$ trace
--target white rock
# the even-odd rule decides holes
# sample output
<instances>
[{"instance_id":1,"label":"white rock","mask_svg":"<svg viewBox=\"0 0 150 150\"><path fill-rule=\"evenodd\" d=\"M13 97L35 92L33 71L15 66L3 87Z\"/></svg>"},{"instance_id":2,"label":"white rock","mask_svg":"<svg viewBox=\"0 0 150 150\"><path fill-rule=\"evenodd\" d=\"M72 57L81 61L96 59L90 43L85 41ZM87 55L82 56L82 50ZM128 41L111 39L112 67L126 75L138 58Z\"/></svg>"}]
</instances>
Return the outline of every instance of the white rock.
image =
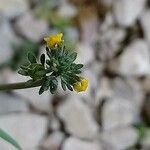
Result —
<instances>
[{"instance_id":1,"label":"white rock","mask_svg":"<svg viewBox=\"0 0 150 150\"><path fill-rule=\"evenodd\" d=\"M119 99L120 99L120 98L130 102L133 107L134 105L134 113L137 114L138 117L140 114L141 109L143 104L144 94L142 91L141 86L141 84L132 78L130 79L123 80L119 78L114 79L116 80L112 80L111 87L113 95L114 98Z\"/></svg>"},{"instance_id":2,"label":"white rock","mask_svg":"<svg viewBox=\"0 0 150 150\"><path fill-rule=\"evenodd\" d=\"M100 100L104 99L102 98L107 98L107 99L111 98L113 94L112 90L110 86L110 82L108 78L106 77L101 77L100 82L96 90L96 103L99 104Z\"/></svg>"},{"instance_id":3,"label":"white rock","mask_svg":"<svg viewBox=\"0 0 150 150\"><path fill-rule=\"evenodd\" d=\"M65 3L64 3L61 5L60 6L57 11L58 15L62 18L66 19L70 19L76 16L77 12L77 8L73 5L72 5L67 2Z\"/></svg>"},{"instance_id":4,"label":"white rock","mask_svg":"<svg viewBox=\"0 0 150 150\"><path fill-rule=\"evenodd\" d=\"M101 32L100 31L99 38L99 44L100 44L98 56L102 59L100 60L111 60L109 59L113 58L120 48L120 43L124 40L125 36L126 35L125 30L124 30L120 28L115 28L109 27L105 32L105 30Z\"/></svg>"},{"instance_id":5,"label":"white rock","mask_svg":"<svg viewBox=\"0 0 150 150\"><path fill-rule=\"evenodd\" d=\"M126 126L132 124L134 121L135 114L134 111L134 107L131 102L127 101L123 99L112 99L114 100L110 100L105 103L103 107L102 114L102 123L103 129L107 131L115 128Z\"/></svg>"},{"instance_id":6,"label":"white rock","mask_svg":"<svg viewBox=\"0 0 150 150\"><path fill-rule=\"evenodd\" d=\"M17 90L12 91L25 99L34 106L37 110L46 112L50 112L51 110L51 106L50 101L52 98L52 96L49 91L44 92L42 95L40 95L38 94L39 90L39 87L37 87L35 88L24 89L18 90ZM11 72L9 78L8 77L8 82L12 83L19 82L24 82L29 80L29 78L22 76L16 73Z\"/></svg>"},{"instance_id":7,"label":"white rock","mask_svg":"<svg viewBox=\"0 0 150 150\"><path fill-rule=\"evenodd\" d=\"M8 69L4 69L0 71L0 83L7 83L8 78L9 76L10 70Z\"/></svg>"},{"instance_id":8,"label":"white rock","mask_svg":"<svg viewBox=\"0 0 150 150\"><path fill-rule=\"evenodd\" d=\"M124 49L124 53L121 55L120 59L120 63L119 72L124 75L127 76L133 76L131 75L139 76L146 75L150 74L150 53L149 48L146 42L142 40L138 39L134 41L129 45L129 46Z\"/></svg>"},{"instance_id":9,"label":"white rock","mask_svg":"<svg viewBox=\"0 0 150 150\"><path fill-rule=\"evenodd\" d=\"M69 42L73 42L70 44L74 43L73 44L77 41L78 41L79 37L79 34L77 28L73 27L67 27L66 31L65 32L66 36L69 41ZM67 42L67 44L68 44L68 43Z\"/></svg>"},{"instance_id":10,"label":"white rock","mask_svg":"<svg viewBox=\"0 0 150 150\"><path fill-rule=\"evenodd\" d=\"M6 94L2 93L0 93L0 107L1 105L0 110L0 115L2 114L14 112L21 112L19 111L23 112L28 110L27 103L22 99L21 98Z\"/></svg>"},{"instance_id":11,"label":"white rock","mask_svg":"<svg viewBox=\"0 0 150 150\"><path fill-rule=\"evenodd\" d=\"M57 111L58 115L62 120L65 124L66 125L66 129L69 133L73 135L81 138L92 139L97 136L98 130L98 125L95 121L93 117L92 113L88 106L81 101L82 100L77 97L75 97L71 96L73 97L68 97L68 98L63 104L58 107Z\"/></svg>"},{"instance_id":12,"label":"white rock","mask_svg":"<svg viewBox=\"0 0 150 150\"><path fill-rule=\"evenodd\" d=\"M12 48L12 44L17 44L18 42L18 40L11 27L9 23L5 20L1 18L0 19L0 34L1 32L0 37L0 57L1 57L0 59L0 63L2 63L6 61L11 57L13 52Z\"/></svg>"},{"instance_id":13,"label":"white rock","mask_svg":"<svg viewBox=\"0 0 150 150\"><path fill-rule=\"evenodd\" d=\"M44 150L59 150L62 142L64 138L64 134L60 132L57 131L57 132L52 133L51 135L44 140L41 146Z\"/></svg>"},{"instance_id":14,"label":"white rock","mask_svg":"<svg viewBox=\"0 0 150 150\"><path fill-rule=\"evenodd\" d=\"M101 23L99 28L100 32L101 35L101 32L107 32L107 30L113 27L115 23L114 17L113 14L108 12L105 17L103 22Z\"/></svg>"},{"instance_id":15,"label":"white rock","mask_svg":"<svg viewBox=\"0 0 150 150\"><path fill-rule=\"evenodd\" d=\"M140 23L141 21L142 28L144 32L144 34L149 45L150 45L150 27L149 29L150 25L150 10L145 10L142 14L140 18Z\"/></svg>"},{"instance_id":16,"label":"white rock","mask_svg":"<svg viewBox=\"0 0 150 150\"><path fill-rule=\"evenodd\" d=\"M97 30L99 26L99 21L98 14L95 7L91 6L87 7L86 7L82 9L81 10L79 14L78 21L79 19L80 32L83 34L80 34L80 39L81 39L80 41L86 45L92 46L96 43L98 32Z\"/></svg>"},{"instance_id":17,"label":"white rock","mask_svg":"<svg viewBox=\"0 0 150 150\"><path fill-rule=\"evenodd\" d=\"M83 141L73 137L71 137L67 139L66 140L63 145L62 150L102 150L101 145L100 147L100 143L96 142L93 142Z\"/></svg>"},{"instance_id":18,"label":"white rock","mask_svg":"<svg viewBox=\"0 0 150 150\"><path fill-rule=\"evenodd\" d=\"M49 128L53 131L56 132L54 131L59 131L61 129L61 125L58 119L59 118L54 117L56 116L51 116Z\"/></svg>"},{"instance_id":19,"label":"white rock","mask_svg":"<svg viewBox=\"0 0 150 150\"><path fill-rule=\"evenodd\" d=\"M113 10L117 21L119 25L124 26L122 27L127 27L133 25L138 17L139 17L141 13L144 8L146 0L115 0L113 4Z\"/></svg>"},{"instance_id":20,"label":"white rock","mask_svg":"<svg viewBox=\"0 0 150 150\"><path fill-rule=\"evenodd\" d=\"M25 37L30 39L34 41L38 41L42 39L46 34L48 30L48 23L44 20L36 18L35 17L31 12L26 13L23 17L20 18L16 24L17 30L21 30L20 31Z\"/></svg>"},{"instance_id":21,"label":"white rock","mask_svg":"<svg viewBox=\"0 0 150 150\"><path fill-rule=\"evenodd\" d=\"M78 44L76 49L78 50L78 56L76 62L78 63L87 64L93 61L94 59L94 49L89 45L83 44L85 43L80 43Z\"/></svg>"},{"instance_id":22,"label":"white rock","mask_svg":"<svg viewBox=\"0 0 150 150\"><path fill-rule=\"evenodd\" d=\"M19 142L23 149L30 149L38 146L39 143L45 135L46 133L47 123L48 123L46 118L43 116L32 114L14 114L10 115L5 115L0 117L0 128L1 128L11 135L14 138ZM7 147L9 146L8 142L7 144L3 142L2 143L0 139L0 149L6 150L10 149Z\"/></svg>"},{"instance_id":23,"label":"white rock","mask_svg":"<svg viewBox=\"0 0 150 150\"><path fill-rule=\"evenodd\" d=\"M4 13L6 17L11 18L17 17L18 16L24 13L28 10L28 5L26 0L0 0L0 12Z\"/></svg>"},{"instance_id":24,"label":"white rock","mask_svg":"<svg viewBox=\"0 0 150 150\"><path fill-rule=\"evenodd\" d=\"M126 127L124 128L117 128L116 130L112 130L108 132L103 132L101 135L101 140L103 141L104 145L104 149L107 150L124 150L134 145L137 141L138 137L138 133L134 128L130 127Z\"/></svg>"}]
</instances>

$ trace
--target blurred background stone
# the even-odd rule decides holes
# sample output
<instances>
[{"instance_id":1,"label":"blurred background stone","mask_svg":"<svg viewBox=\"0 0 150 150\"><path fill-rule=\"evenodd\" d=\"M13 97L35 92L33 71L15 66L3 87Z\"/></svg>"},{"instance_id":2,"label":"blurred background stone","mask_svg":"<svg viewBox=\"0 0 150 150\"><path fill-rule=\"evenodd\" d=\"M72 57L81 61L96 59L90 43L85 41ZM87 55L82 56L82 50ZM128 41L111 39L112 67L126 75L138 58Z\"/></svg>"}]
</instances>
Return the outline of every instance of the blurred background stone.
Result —
<instances>
[{"instance_id":1,"label":"blurred background stone","mask_svg":"<svg viewBox=\"0 0 150 150\"><path fill-rule=\"evenodd\" d=\"M122 74L127 76L130 75L140 76L145 75L149 75L150 73L150 53L149 48L147 44L144 40L137 39L137 40L132 42L124 51L125 51L123 55L121 56L120 61L120 66L119 70Z\"/></svg>"},{"instance_id":2,"label":"blurred background stone","mask_svg":"<svg viewBox=\"0 0 150 150\"><path fill-rule=\"evenodd\" d=\"M125 27L127 27L133 25L136 21L136 20L140 15L144 8L146 0L131 0L133 1L127 0L115 0L113 4L113 9L116 19L117 23L122 26Z\"/></svg>"},{"instance_id":3,"label":"blurred background stone","mask_svg":"<svg viewBox=\"0 0 150 150\"><path fill-rule=\"evenodd\" d=\"M34 41L38 41L42 39L46 34L48 30L48 25L46 21L44 20L43 20L36 18L35 17L31 12L29 12L27 13L17 21L16 26L17 30L20 30L20 34L24 35L27 38Z\"/></svg>"},{"instance_id":4,"label":"blurred background stone","mask_svg":"<svg viewBox=\"0 0 150 150\"><path fill-rule=\"evenodd\" d=\"M6 132L11 133L14 138L18 140L18 141L22 146L24 149L28 149L32 148L37 147L39 143L42 139L46 133L47 121L46 117L40 116L41 115L29 114L24 113L20 114L16 114L6 115L0 117L0 128L4 129ZM5 149L4 147L4 150L7 149L7 145ZM2 143L0 145L1 146L3 147Z\"/></svg>"},{"instance_id":5,"label":"blurred background stone","mask_svg":"<svg viewBox=\"0 0 150 150\"><path fill-rule=\"evenodd\" d=\"M104 149L109 150L109 149L116 150L128 149L129 148L136 143L138 139L138 135L135 129L131 127L126 127L124 128L117 128L117 129L102 133L101 136L101 140L103 141L104 145Z\"/></svg>"},{"instance_id":6,"label":"blurred background stone","mask_svg":"<svg viewBox=\"0 0 150 150\"><path fill-rule=\"evenodd\" d=\"M65 124L66 126L66 130L71 134L78 137L88 139L93 139L97 134L99 130L98 129L98 124L97 124L92 116L92 113L89 107L81 101L83 100L77 99L78 98L71 96L73 97L69 97L61 106L60 105L57 111L59 116Z\"/></svg>"},{"instance_id":7,"label":"blurred background stone","mask_svg":"<svg viewBox=\"0 0 150 150\"><path fill-rule=\"evenodd\" d=\"M14 112L24 112L28 111L28 106L26 102L25 103L24 99L21 98L10 94L11 95L0 93L0 107L1 105L0 110L0 115L1 115Z\"/></svg>"},{"instance_id":8,"label":"blurred background stone","mask_svg":"<svg viewBox=\"0 0 150 150\"><path fill-rule=\"evenodd\" d=\"M12 18L14 18L23 14L28 11L28 1L24 0L7 0L3 1L5 0L0 0L0 12L3 12L6 16L7 17L11 19Z\"/></svg>"},{"instance_id":9,"label":"blurred background stone","mask_svg":"<svg viewBox=\"0 0 150 150\"><path fill-rule=\"evenodd\" d=\"M72 137L71 137L67 139L66 139L63 146L62 150L77 150L75 149L82 150L89 150L93 149L94 150L101 150L102 149L100 145L100 143L92 142L83 141Z\"/></svg>"}]
</instances>

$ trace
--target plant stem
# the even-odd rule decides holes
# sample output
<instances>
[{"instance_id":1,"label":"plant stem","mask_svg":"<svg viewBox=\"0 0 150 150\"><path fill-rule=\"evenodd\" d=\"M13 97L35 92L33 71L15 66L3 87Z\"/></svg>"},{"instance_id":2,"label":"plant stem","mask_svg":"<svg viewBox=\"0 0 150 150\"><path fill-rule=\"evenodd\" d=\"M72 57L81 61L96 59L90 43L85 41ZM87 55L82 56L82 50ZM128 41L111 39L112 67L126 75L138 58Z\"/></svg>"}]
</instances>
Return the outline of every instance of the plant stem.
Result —
<instances>
[{"instance_id":1,"label":"plant stem","mask_svg":"<svg viewBox=\"0 0 150 150\"><path fill-rule=\"evenodd\" d=\"M9 84L0 84L0 91L7 91L19 89L23 89L36 87L40 86L43 82L43 79L33 82L33 81L22 82Z\"/></svg>"}]
</instances>

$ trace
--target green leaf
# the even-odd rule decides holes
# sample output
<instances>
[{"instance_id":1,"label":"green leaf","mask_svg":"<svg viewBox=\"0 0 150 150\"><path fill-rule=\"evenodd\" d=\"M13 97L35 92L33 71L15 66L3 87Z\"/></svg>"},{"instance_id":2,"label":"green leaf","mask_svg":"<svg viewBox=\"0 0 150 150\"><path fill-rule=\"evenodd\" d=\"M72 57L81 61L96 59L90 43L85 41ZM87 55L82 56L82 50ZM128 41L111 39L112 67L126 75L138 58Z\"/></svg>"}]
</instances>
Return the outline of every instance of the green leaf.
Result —
<instances>
[{"instance_id":1,"label":"green leaf","mask_svg":"<svg viewBox=\"0 0 150 150\"><path fill-rule=\"evenodd\" d=\"M16 141L9 135L4 131L1 129L0 130L0 137L6 141L11 144L19 150L23 150L22 149Z\"/></svg>"},{"instance_id":2,"label":"green leaf","mask_svg":"<svg viewBox=\"0 0 150 150\"><path fill-rule=\"evenodd\" d=\"M50 84L50 91L53 95L56 91L58 86L58 82L55 76L51 81Z\"/></svg>"},{"instance_id":3,"label":"green leaf","mask_svg":"<svg viewBox=\"0 0 150 150\"><path fill-rule=\"evenodd\" d=\"M76 70L83 68L84 65L82 64L79 64L75 65L74 69L78 69Z\"/></svg>"},{"instance_id":4,"label":"green leaf","mask_svg":"<svg viewBox=\"0 0 150 150\"><path fill-rule=\"evenodd\" d=\"M73 91L73 88L68 84L66 85L69 90L72 91Z\"/></svg>"},{"instance_id":5,"label":"green leaf","mask_svg":"<svg viewBox=\"0 0 150 150\"><path fill-rule=\"evenodd\" d=\"M43 92L48 90L50 85L50 81L46 78L39 91L39 95L41 95Z\"/></svg>"},{"instance_id":6,"label":"green leaf","mask_svg":"<svg viewBox=\"0 0 150 150\"><path fill-rule=\"evenodd\" d=\"M18 69L18 73L24 76L28 76L28 72L24 70L20 69L19 71Z\"/></svg>"},{"instance_id":7,"label":"green leaf","mask_svg":"<svg viewBox=\"0 0 150 150\"><path fill-rule=\"evenodd\" d=\"M73 73L78 74L82 73L81 72L80 70L74 70Z\"/></svg>"},{"instance_id":8,"label":"green leaf","mask_svg":"<svg viewBox=\"0 0 150 150\"><path fill-rule=\"evenodd\" d=\"M29 53L28 54L28 59L30 62L31 63L36 63L36 58L33 54Z\"/></svg>"},{"instance_id":9,"label":"green leaf","mask_svg":"<svg viewBox=\"0 0 150 150\"><path fill-rule=\"evenodd\" d=\"M72 85L76 82L80 80L81 79L77 76L71 73L66 73L68 74L63 74L63 77L66 82L71 85Z\"/></svg>"},{"instance_id":10,"label":"green leaf","mask_svg":"<svg viewBox=\"0 0 150 150\"><path fill-rule=\"evenodd\" d=\"M77 57L77 53L75 52L71 53L71 55L69 56L69 60L72 62L74 62L75 61Z\"/></svg>"},{"instance_id":11,"label":"green leaf","mask_svg":"<svg viewBox=\"0 0 150 150\"><path fill-rule=\"evenodd\" d=\"M20 66L21 69L26 70L29 68L26 66Z\"/></svg>"},{"instance_id":12,"label":"green leaf","mask_svg":"<svg viewBox=\"0 0 150 150\"><path fill-rule=\"evenodd\" d=\"M66 91L66 85L64 81L62 79L61 81L61 85L63 90Z\"/></svg>"},{"instance_id":13,"label":"green leaf","mask_svg":"<svg viewBox=\"0 0 150 150\"><path fill-rule=\"evenodd\" d=\"M45 54L42 54L40 58L41 63L44 67L45 61Z\"/></svg>"},{"instance_id":14,"label":"green leaf","mask_svg":"<svg viewBox=\"0 0 150 150\"><path fill-rule=\"evenodd\" d=\"M42 85L39 91L39 95L40 95L45 91Z\"/></svg>"}]
</instances>

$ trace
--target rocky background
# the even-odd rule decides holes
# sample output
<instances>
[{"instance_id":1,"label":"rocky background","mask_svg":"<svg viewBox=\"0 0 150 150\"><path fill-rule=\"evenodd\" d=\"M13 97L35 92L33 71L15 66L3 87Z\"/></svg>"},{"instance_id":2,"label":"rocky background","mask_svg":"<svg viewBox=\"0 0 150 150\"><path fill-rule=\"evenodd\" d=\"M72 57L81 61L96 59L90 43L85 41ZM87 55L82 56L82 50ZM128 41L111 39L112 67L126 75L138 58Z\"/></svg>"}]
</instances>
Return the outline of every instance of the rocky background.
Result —
<instances>
[{"instance_id":1,"label":"rocky background","mask_svg":"<svg viewBox=\"0 0 150 150\"><path fill-rule=\"evenodd\" d=\"M65 36L65 40L68 47L78 52L78 62L85 63L84 74L90 81L90 85L87 92L80 94L69 92L63 92L60 88L55 95L51 95L48 91L41 96L38 95L38 89L32 89L20 90L9 92L0 92L0 127L6 131L16 139L25 150L150 150L150 0L0 0L0 83L26 81L27 79L17 74L16 71L21 63L26 63L26 56L29 51L33 52L38 56L45 51L43 37L56 32L63 32ZM0 139L0 150L15 150L12 146Z\"/></svg>"}]
</instances>

